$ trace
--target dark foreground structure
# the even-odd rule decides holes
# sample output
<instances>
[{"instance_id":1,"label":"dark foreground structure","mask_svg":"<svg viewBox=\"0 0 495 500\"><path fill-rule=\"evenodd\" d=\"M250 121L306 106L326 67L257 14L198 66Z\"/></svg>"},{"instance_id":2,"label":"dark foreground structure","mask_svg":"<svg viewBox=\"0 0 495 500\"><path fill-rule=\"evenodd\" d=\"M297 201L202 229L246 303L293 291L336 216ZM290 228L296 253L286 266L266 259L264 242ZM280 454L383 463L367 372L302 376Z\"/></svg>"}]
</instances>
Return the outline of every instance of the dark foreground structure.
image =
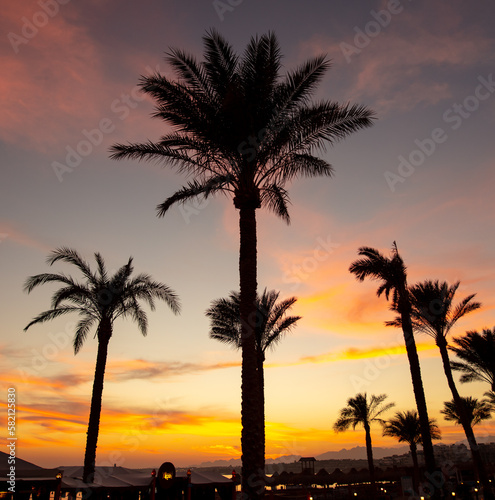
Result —
<instances>
[{"instance_id":1,"label":"dark foreground structure","mask_svg":"<svg viewBox=\"0 0 495 500\"><path fill-rule=\"evenodd\" d=\"M233 470L231 479L217 471L204 469L176 470L172 463L166 461L157 469L129 469L122 467L97 467L93 482L85 484L82 480L83 467L63 467L56 469L45 469L16 458L15 467L15 477L9 474L8 455L0 452L0 499L25 500L217 500L241 500L239 475ZM351 469L345 472L336 468L331 474L323 468L315 473L316 460L305 458L301 463L301 472L278 472L266 477L266 499L309 500L322 500L367 499L372 497L369 473L367 469ZM428 491L415 492L413 488L413 467L391 467L386 469L376 468L375 472L377 484L376 499L380 500L429 498ZM468 500L483 500L476 481L471 463L445 463L439 481L448 498ZM491 479L494 484L495 464L487 464Z\"/></svg>"}]
</instances>

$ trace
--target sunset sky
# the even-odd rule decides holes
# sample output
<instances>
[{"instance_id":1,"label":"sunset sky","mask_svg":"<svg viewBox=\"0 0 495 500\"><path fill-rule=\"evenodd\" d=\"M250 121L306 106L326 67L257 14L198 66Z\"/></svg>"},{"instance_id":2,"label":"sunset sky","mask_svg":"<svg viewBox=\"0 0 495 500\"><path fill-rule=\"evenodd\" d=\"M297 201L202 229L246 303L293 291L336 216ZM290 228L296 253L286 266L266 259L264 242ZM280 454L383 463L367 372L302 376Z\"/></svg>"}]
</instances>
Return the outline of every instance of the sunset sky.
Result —
<instances>
[{"instance_id":1,"label":"sunset sky","mask_svg":"<svg viewBox=\"0 0 495 500\"><path fill-rule=\"evenodd\" d=\"M55 287L45 286L24 294L22 285L29 275L50 271L44 260L52 249L62 246L74 247L93 265L93 252L99 251L113 271L133 256L136 272L146 272L174 289L182 301L182 314L175 317L163 303L150 315L149 335L144 339L133 322L118 322L109 348L97 458L97 465L117 464L127 467L156 467L168 460L181 467L209 460L240 458L240 353L209 338L205 311L212 301L238 288L238 215L230 199L222 197L172 210L159 220L154 208L189 180L167 166L109 159L109 147L116 142L156 140L169 128L150 116L153 104L136 87L140 75L157 71L172 76L163 55L172 46L202 57L202 36L214 27L241 53L252 36L275 31L284 55L284 72L317 55L326 53L333 63L314 98L364 104L377 112L377 123L320 154L336 168L334 178L296 180L291 186L291 226L266 211L258 211L259 288L278 289L282 298L298 297L292 312L303 317L294 331L266 356L266 457L293 454L313 456L331 450L365 445L363 430L337 434L331 428L347 399L361 391L388 395L398 410L411 410L415 405L401 330L383 326L392 316L385 298L376 298L376 281L357 282L348 270L360 246L372 246L388 254L394 239L406 263L410 284L427 278L461 282L458 298L475 293L483 308L459 321L453 335L495 326L494 213L495 47L493 2L403 0L375 1L218 0L212 1L22 0L2 5L0 149L2 162L0 189L1 375L5 407L8 386L17 388L17 456L46 467L82 464L96 353L96 341L91 335L76 357L71 346L75 318L69 317L21 331L34 316L48 308ZM437 349L430 338L418 335L417 340L430 416L438 420L446 444L463 439L462 429L444 421L439 411L450 396ZM488 384L459 384L460 393L481 398ZM495 421L475 428L480 440L495 436ZM376 427L372 436L375 446L397 446ZM55 272L76 273L70 266L56 264Z\"/></svg>"}]
</instances>

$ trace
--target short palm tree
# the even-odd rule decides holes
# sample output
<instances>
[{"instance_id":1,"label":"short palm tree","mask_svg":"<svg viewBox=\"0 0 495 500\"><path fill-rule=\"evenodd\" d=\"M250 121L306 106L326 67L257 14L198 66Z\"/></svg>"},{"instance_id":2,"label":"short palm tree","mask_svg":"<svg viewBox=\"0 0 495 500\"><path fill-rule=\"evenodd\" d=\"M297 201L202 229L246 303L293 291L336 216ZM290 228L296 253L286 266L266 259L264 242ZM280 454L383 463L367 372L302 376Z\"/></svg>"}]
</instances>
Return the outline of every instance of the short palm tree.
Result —
<instances>
[{"instance_id":1,"label":"short palm tree","mask_svg":"<svg viewBox=\"0 0 495 500\"><path fill-rule=\"evenodd\" d=\"M480 308L481 304L473 301L475 294L470 295L461 300L458 304L454 305L454 298L460 282L450 285L445 282L427 280L409 287L412 323L414 332L429 334L434 339L440 351L445 375L460 417L464 431L470 447L474 464L485 491L489 493L490 487L486 472L473 431L453 377L448 352L448 345L447 336L459 319L471 312ZM397 317L394 321L389 321L387 325L396 326L401 325L401 317Z\"/></svg>"},{"instance_id":2,"label":"short palm tree","mask_svg":"<svg viewBox=\"0 0 495 500\"><path fill-rule=\"evenodd\" d=\"M264 363L267 350L280 342L284 336L294 328L301 316L289 316L288 313L297 299L293 297L279 301L279 293L274 290L269 291L265 288L261 296L257 297L257 308L255 324L255 333L260 389L260 398L264 405ZM228 298L224 298L213 301L211 307L206 311L206 315L210 320L210 337L230 345L238 349L242 349L242 338L240 314L240 298L238 292L231 292Z\"/></svg>"},{"instance_id":3,"label":"short palm tree","mask_svg":"<svg viewBox=\"0 0 495 500\"><path fill-rule=\"evenodd\" d=\"M491 418L492 409L489 401L479 400L470 396L468 397L462 397L461 399L465 413L471 427L483 421ZM454 422L457 424L462 425L462 418L458 410L458 406L454 400L444 402L444 409L440 411L444 416L445 420Z\"/></svg>"},{"instance_id":4,"label":"short palm tree","mask_svg":"<svg viewBox=\"0 0 495 500\"><path fill-rule=\"evenodd\" d=\"M414 469L415 483L415 490L417 490L419 483L419 467L417 453L417 445L422 444L422 440L419 417L416 411L408 411L404 412L397 412L393 418L384 423L383 435L396 438L400 442L405 442L409 444ZM430 418L430 435L432 439L441 439L441 434L439 429L434 420Z\"/></svg>"},{"instance_id":5,"label":"short palm tree","mask_svg":"<svg viewBox=\"0 0 495 500\"><path fill-rule=\"evenodd\" d=\"M133 269L132 258L112 275L108 274L103 257L98 253L94 253L98 269L94 273L75 249L61 248L52 252L46 261L50 266L60 261L74 265L82 273L84 280L80 282L65 274L44 273L32 276L26 280L24 288L29 294L35 287L48 283L59 283L64 285L53 294L51 308L39 314L23 329L26 330L35 324L55 319L63 315L76 313L80 316L76 326L73 344L75 354L78 353L92 328L96 325L96 336L98 340L98 348L89 419L84 463L83 482L92 482L94 476L104 380L109 341L113 334L114 322L118 318L135 320L142 334L146 336L148 323L146 313L138 302L144 300L153 311L155 307L155 299L164 300L176 315L180 310L179 300L174 292L166 285L152 280L148 274L142 274L132 277Z\"/></svg>"},{"instance_id":6,"label":"short palm tree","mask_svg":"<svg viewBox=\"0 0 495 500\"><path fill-rule=\"evenodd\" d=\"M368 247L361 247L358 252L363 258L357 260L351 264L349 271L355 275L358 280L364 281L365 277L380 281L380 285L377 291L378 296L385 294L386 300L392 293L392 309L399 311L401 318L401 326L403 333L409 365L421 430L424 454L427 471L431 474L435 473L436 468L432 440L430 433L430 421L428 414L418 355L411 322L411 306L407 289L407 276L406 267L398 251L396 243L394 241L391 256L387 257L381 254L378 250Z\"/></svg>"},{"instance_id":7,"label":"short palm tree","mask_svg":"<svg viewBox=\"0 0 495 500\"><path fill-rule=\"evenodd\" d=\"M384 394L376 396L372 394L368 400L367 393L361 393L347 400L347 406L340 410L340 415L333 427L335 432L342 432L348 430L351 426L354 430L358 425L363 425L365 432L365 438L368 464L373 492L373 496L375 492L375 480L371 434L371 424L374 422L384 423L385 422L380 416L395 405L394 403L382 404L388 396Z\"/></svg>"},{"instance_id":8,"label":"short palm tree","mask_svg":"<svg viewBox=\"0 0 495 500\"><path fill-rule=\"evenodd\" d=\"M112 159L126 158L164 162L193 177L189 183L158 206L158 215L163 216L175 203L185 203L195 198L208 198L222 192L231 198L239 214L240 249L239 256L240 306L242 325L242 426L241 443L243 458L242 489L249 498L261 498L260 471L264 471L264 450L260 438L263 432L262 403L258 396L256 343L250 318L255 316L257 289L257 245L256 210L264 207L289 222L287 184L297 177L331 176L332 166L316 156L315 151L344 138L358 130L373 125L373 113L361 105L343 105L325 100L312 104L311 97L330 65L324 55L312 58L293 71L282 76L282 56L276 36L272 33L252 38L242 56L237 55L231 45L214 30L204 36L204 61L198 62L194 56L173 48L167 58L178 78L177 82L158 73L141 79L141 89L156 101L155 115L173 128L158 141L139 144L116 144L112 149Z\"/></svg>"},{"instance_id":9,"label":"short palm tree","mask_svg":"<svg viewBox=\"0 0 495 500\"><path fill-rule=\"evenodd\" d=\"M468 331L463 337L457 337L452 339L453 345L448 348L462 361L451 361L451 365L452 369L461 372L460 382L482 381L490 383L491 391L495 391L495 326L492 330L488 329L483 329L481 333L474 331Z\"/></svg>"}]
</instances>

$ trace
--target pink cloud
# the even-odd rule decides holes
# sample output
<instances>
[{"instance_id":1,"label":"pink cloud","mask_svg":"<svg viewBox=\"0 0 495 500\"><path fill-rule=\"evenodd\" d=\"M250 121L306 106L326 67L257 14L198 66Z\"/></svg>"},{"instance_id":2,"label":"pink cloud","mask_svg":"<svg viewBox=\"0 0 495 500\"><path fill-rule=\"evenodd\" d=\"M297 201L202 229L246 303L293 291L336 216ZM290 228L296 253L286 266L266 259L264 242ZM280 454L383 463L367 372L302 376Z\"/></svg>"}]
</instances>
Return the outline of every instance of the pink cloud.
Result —
<instances>
[{"instance_id":1,"label":"pink cloud","mask_svg":"<svg viewBox=\"0 0 495 500\"><path fill-rule=\"evenodd\" d=\"M32 237L21 229L17 228L13 223L4 220L0 220L0 244L8 244L12 242L18 245L33 248L40 250L44 253L47 253L51 250L50 247Z\"/></svg>"},{"instance_id":2,"label":"pink cloud","mask_svg":"<svg viewBox=\"0 0 495 500\"><path fill-rule=\"evenodd\" d=\"M344 74L344 79L347 83L346 95L352 101L372 98L372 107L380 116L392 109L406 111L420 104L434 104L453 95L448 81L439 81L427 70L442 66L449 66L453 69L484 64L493 59L493 41L479 32L461 25L462 17L460 9L450 8L446 9L428 4L428 12L413 10L405 6L402 12L392 17L389 24L382 27L378 34L370 37L361 34L366 30L367 22L353 28L340 40L317 35L302 46L301 52L317 54L326 53L334 62L334 70ZM435 15L431 10L441 10L435 14L442 18L442 29L435 25L435 30L424 20L433 19ZM376 22L370 13L368 22Z\"/></svg>"}]
</instances>

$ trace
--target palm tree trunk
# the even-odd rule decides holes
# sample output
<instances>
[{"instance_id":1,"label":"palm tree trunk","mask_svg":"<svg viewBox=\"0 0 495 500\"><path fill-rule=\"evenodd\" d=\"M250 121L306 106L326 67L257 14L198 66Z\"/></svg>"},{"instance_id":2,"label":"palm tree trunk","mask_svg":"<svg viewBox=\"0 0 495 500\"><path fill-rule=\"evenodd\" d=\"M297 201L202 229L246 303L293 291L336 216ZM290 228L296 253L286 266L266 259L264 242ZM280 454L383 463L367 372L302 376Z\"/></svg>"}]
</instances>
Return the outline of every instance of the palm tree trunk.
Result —
<instances>
[{"instance_id":1,"label":"palm tree trunk","mask_svg":"<svg viewBox=\"0 0 495 500\"><path fill-rule=\"evenodd\" d=\"M447 340L442 336L435 340L440 350L444 371L447 378L448 384L451 391L456 408L470 448L476 473L483 487L484 495L484 499L491 500L495 498L492 492L484 464L482 460L481 456L472 427L463 402L458 392L453 377L447 347Z\"/></svg>"},{"instance_id":2,"label":"palm tree trunk","mask_svg":"<svg viewBox=\"0 0 495 500\"><path fill-rule=\"evenodd\" d=\"M240 244L239 270L240 274L240 309L242 348L241 393L242 397L241 406L241 421L242 427L241 436L242 458L242 491L249 500L261 499L264 494L264 459L263 422L263 406L260 397L260 377L258 371L258 365L255 334L256 318L257 270L257 244L255 208L242 206L239 210Z\"/></svg>"},{"instance_id":3,"label":"palm tree trunk","mask_svg":"<svg viewBox=\"0 0 495 500\"><path fill-rule=\"evenodd\" d=\"M93 482L94 478L96 457L96 453L99 430L100 418L102 403L102 396L109 341L111 336L112 330L110 322L102 320L99 325L97 334L98 338L98 348L93 387L90 411L87 435L83 474L84 483Z\"/></svg>"},{"instance_id":4,"label":"palm tree trunk","mask_svg":"<svg viewBox=\"0 0 495 500\"><path fill-rule=\"evenodd\" d=\"M263 351L261 353L258 357L258 373L260 382L259 395L260 403L261 407L262 429L262 437L263 457L264 461L266 439L265 426L265 410L264 387L264 361L265 359Z\"/></svg>"},{"instance_id":5,"label":"palm tree trunk","mask_svg":"<svg viewBox=\"0 0 495 500\"><path fill-rule=\"evenodd\" d=\"M373 458L372 446L370 426L366 421L364 424L365 433L366 447L368 466L370 474L370 479L372 490L372 498L376 498L376 493L375 474Z\"/></svg>"},{"instance_id":6,"label":"palm tree trunk","mask_svg":"<svg viewBox=\"0 0 495 500\"><path fill-rule=\"evenodd\" d=\"M412 442L411 444L410 442L410 450L413 463L414 476L413 477L413 484L414 490L416 493L419 489L420 472L417 454L417 447L416 443Z\"/></svg>"},{"instance_id":7,"label":"palm tree trunk","mask_svg":"<svg viewBox=\"0 0 495 500\"><path fill-rule=\"evenodd\" d=\"M422 381L421 370L411 322L410 314L411 308L405 287L399 291L399 306L401 317L402 327L406 349L410 370L420 425L425 462L426 468L429 474L433 474L436 469L433 447L430 431L430 423L428 415L426 400Z\"/></svg>"}]
</instances>

